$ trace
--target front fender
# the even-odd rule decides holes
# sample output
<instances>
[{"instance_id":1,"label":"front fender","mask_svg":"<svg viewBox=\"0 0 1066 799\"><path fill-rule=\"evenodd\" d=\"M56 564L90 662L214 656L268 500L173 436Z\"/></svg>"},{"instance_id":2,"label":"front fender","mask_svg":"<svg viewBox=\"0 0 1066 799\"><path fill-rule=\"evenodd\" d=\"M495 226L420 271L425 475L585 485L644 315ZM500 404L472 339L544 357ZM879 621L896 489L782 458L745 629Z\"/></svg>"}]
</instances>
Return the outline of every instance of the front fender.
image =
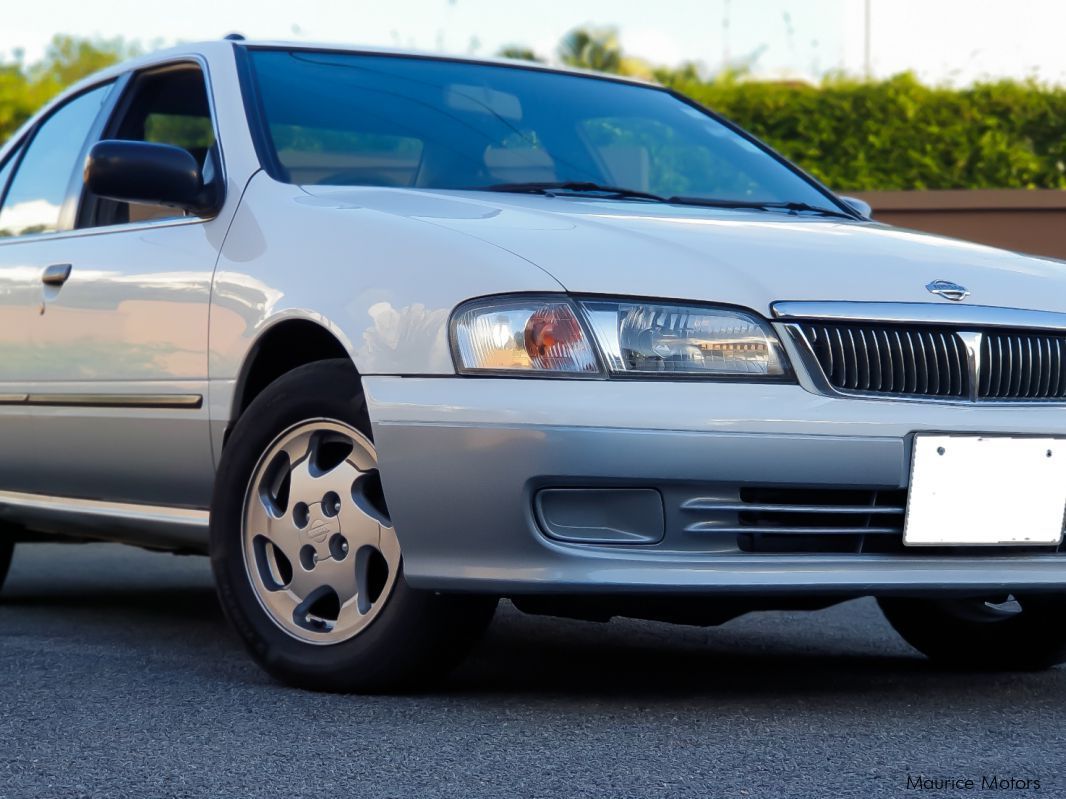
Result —
<instances>
[{"instance_id":1,"label":"front fender","mask_svg":"<svg viewBox=\"0 0 1066 799\"><path fill-rule=\"evenodd\" d=\"M213 279L210 321L210 379L234 381L257 338L280 319L301 318L320 323L342 342L362 375L430 375L455 374L448 341L448 321L453 308L468 298L494 293L561 291L561 285L540 268L500 247L408 214L389 213L329 198L310 196L298 187L279 183L260 172L249 184L225 242Z\"/></svg>"}]
</instances>

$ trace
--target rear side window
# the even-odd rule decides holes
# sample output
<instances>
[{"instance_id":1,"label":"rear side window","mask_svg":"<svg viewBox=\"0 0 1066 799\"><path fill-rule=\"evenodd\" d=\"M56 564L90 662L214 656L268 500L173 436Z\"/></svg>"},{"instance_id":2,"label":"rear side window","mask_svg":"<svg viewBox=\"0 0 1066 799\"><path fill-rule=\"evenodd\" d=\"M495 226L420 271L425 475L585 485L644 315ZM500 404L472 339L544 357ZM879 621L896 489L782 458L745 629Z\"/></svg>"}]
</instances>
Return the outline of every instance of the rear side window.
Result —
<instances>
[{"instance_id":1,"label":"rear side window","mask_svg":"<svg viewBox=\"0 0 1066 799\"><path fill-rule=\"evenodd\" d=\"M61 213L75 172L79 165L85 143L112 85L106 84L79 95L58 108L38 128L27 148L4 197L0 215L0 237L7 237L52 232L59 229Z\"/></svg>"}]
</instances>

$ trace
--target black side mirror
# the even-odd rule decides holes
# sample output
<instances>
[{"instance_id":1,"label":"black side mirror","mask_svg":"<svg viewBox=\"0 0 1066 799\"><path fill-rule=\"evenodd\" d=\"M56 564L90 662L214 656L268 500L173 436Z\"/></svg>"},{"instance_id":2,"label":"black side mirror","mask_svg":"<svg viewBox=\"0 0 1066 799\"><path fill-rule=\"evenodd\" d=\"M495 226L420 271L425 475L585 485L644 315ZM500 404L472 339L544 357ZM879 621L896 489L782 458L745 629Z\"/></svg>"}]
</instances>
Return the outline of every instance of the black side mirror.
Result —
<instances>
[{"instance_id":1,"label":"black side mirror","mask_svg":"<svg viewBox=\"0 0 1066 799\"><path fill-rule=\"evenodd\" d=\"M122 202L164 205L189 211L200 216L210 216L218 211L220 194L213 182L205 184L204 174L193 155L180 147L162 144L120 140L103 140L94 145L90 152L85 166L84 181L90 191L101 197Z\"/></svg>"}]
</instances>

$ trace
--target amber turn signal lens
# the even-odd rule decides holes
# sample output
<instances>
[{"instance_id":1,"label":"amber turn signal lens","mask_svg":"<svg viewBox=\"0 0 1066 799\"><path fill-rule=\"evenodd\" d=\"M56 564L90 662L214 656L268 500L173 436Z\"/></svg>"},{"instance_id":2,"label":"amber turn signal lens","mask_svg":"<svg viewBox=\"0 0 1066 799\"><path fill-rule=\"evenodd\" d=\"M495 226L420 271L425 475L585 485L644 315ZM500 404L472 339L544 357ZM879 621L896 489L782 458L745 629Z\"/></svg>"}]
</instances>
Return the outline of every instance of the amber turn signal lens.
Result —
<instances>
[{"instance_id":1,"label":"amber turn signal lens","mask_svg":"<svg viewBox=\"0 0 1066 799\"><path fill-rule=\"evenodd\" d=\"M453 322L453 337L458 366L461 372L528 372L595 375L600 372L599 365L584 328L572 304L566 299L500 298L476 301L459 310Z\"/></svg>"},{"instance_id":2,"label":"amber turn signal lens","mask_svg":"<svg viewBox=\"0 0 1066 799\"><path fill-rule=\"evenodd\" d=\"M553 349L577 344L581 341L583 334L580 326L573 314L567 306L551 305L538 309L530 318L525 327L524 336L525 347L530 358L543 358L549 355Z\"/></svg>"}]
</instances>

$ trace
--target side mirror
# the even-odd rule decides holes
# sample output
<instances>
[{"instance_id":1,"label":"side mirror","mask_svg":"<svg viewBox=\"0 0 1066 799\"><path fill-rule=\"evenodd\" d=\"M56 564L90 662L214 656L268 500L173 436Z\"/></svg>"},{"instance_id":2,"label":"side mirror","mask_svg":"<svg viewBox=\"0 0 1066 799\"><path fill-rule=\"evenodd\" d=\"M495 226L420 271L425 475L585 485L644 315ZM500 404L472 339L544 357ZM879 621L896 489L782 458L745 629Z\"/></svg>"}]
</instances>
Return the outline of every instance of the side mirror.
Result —
<instances>
[{"instance_id":1,"label":"side mirror","mask_svg":"<svg viewBox=\"0 0 1066 799\"><path fill-rule=\"evenodd\" d=\"M840 199L865 219L872 219L873 211L872 206L864 200L857 198L845 196L840 196Z\"/></svg>"},{"instance_id":2,"label":"side mirror","mask_svg":"<svg viewBox=\"0 0 1066 799\"><path fill-rule=\"evenodd\" d=\"M205 183L204 174L193 155L182 148L164 144L119 140L103 140L94 145L90 152L85 166L84 181L90 191L101 197L122 202L163 205L189 211L199 216L210 216L219 210L219 194L216 187Z\"/></svg>"}]
</instances>

